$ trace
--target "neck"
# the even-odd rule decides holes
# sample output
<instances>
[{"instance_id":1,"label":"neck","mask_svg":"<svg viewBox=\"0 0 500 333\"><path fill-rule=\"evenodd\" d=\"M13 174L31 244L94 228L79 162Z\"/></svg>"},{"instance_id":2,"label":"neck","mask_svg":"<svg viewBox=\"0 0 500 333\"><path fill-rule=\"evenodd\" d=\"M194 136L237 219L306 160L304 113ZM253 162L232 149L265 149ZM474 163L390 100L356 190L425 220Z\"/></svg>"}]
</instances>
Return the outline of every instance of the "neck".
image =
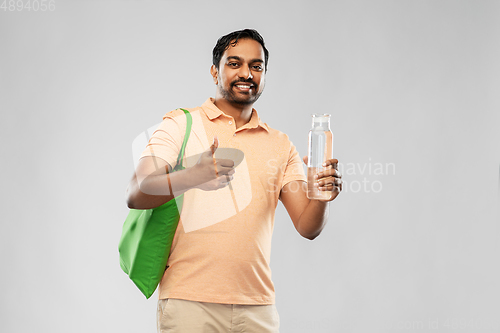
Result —
<instances>
[{"instance_id":1,"label":"neck","mask_svg":"<svg viewBox=\"0 0 500 333\"><path fill-rule=\"evenodd\" d=\"M235 120L236 128L238 128L249 122L252 114L253 104L248 104L244 105L232 103L221 97L216 95L214 102L215 105L223 112L227 115L231 116Z\"/></svg>"}]
</instances>

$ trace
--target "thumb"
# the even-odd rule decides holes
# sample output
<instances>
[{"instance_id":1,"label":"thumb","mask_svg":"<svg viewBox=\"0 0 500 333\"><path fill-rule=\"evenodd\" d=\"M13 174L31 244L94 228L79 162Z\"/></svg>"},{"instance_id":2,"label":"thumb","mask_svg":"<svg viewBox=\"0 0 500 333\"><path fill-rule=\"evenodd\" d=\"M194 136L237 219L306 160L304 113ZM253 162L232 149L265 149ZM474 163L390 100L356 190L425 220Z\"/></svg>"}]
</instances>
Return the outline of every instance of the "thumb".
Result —
<instances>
[{"instance_id":1,"label":"thumb","mask_svg":"<svg viewBox=\"0 0 500 333\"><path fill-rule=\"evenodd\" d=\"M210 147L210 151L211 149L212 155L213 155L218 147L218 140L217 136L214 136L213 144Z\"/></svg>"}]
</instances>

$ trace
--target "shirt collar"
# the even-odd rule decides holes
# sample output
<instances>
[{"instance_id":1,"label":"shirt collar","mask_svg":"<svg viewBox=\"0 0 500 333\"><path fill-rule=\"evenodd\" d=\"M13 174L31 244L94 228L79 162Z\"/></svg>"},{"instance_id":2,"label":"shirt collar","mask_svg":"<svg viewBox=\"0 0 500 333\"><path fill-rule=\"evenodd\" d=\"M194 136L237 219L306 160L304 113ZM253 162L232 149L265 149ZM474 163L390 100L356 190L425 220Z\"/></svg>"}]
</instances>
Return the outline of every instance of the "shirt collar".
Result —
<instances>
[{"instance_id":1,"label":"shirt collar","mask_svg":"<svg viewBox=\"0 0 500 333\"><path fill-rule=\"evenodd\" d=\"M209 98L201 105L206 114L209 119L212 120L224 114L214 103L214 98ZM252 115L250 120L248 123L241 127L241 129L246 128L256 128L260 126L268 132L269 132L269 128L266 123L262 122L255 109L252 109Z\"/></svg>"}]
</instances>

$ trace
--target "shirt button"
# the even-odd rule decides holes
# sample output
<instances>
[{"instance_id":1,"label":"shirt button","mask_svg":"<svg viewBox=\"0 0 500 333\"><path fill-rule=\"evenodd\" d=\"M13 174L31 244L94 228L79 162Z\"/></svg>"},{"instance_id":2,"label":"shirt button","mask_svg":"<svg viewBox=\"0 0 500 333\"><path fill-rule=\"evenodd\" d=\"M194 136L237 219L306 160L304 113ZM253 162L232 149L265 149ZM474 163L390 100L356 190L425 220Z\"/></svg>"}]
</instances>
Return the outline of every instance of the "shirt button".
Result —
<instances>
[{"instance_id":1,"label":"shirt button","mask_svg":"<svg viewBox=\"0 0 500 333\"><path fill-rule=\"evenodd\" d=\"M232 121L229 121L229 125L233 124L232 123Z\"/></svg>"}]
</instances>

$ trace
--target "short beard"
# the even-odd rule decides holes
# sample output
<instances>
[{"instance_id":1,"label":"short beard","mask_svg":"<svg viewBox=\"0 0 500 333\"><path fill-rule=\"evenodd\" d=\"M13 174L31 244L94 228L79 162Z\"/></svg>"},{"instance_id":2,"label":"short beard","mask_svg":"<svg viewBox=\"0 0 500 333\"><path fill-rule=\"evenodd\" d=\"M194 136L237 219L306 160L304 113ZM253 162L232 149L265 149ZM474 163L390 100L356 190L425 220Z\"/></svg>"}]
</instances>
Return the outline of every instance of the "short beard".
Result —
<instances>
[{"instance_id":1,"label":"short beard","mask_svg":"<svg viewBox=\"0 0 500 333\"><path fill-rule=\"evenodd\" d=\"M238 80L239 81L232 82L230 86L230 91L224 89L224 88L221 84L219 87L220 92L223 98L230 102L230 103L243 106L250 105L256 102L262 93L262 91L253 96L251 96L248 98L238 98L235 93L233 93L232 89L236 83L241 83L239 82L247 83L251 83L255 86L253 87L259 88L253 82Z\"/></svg>"}]
</instances>

